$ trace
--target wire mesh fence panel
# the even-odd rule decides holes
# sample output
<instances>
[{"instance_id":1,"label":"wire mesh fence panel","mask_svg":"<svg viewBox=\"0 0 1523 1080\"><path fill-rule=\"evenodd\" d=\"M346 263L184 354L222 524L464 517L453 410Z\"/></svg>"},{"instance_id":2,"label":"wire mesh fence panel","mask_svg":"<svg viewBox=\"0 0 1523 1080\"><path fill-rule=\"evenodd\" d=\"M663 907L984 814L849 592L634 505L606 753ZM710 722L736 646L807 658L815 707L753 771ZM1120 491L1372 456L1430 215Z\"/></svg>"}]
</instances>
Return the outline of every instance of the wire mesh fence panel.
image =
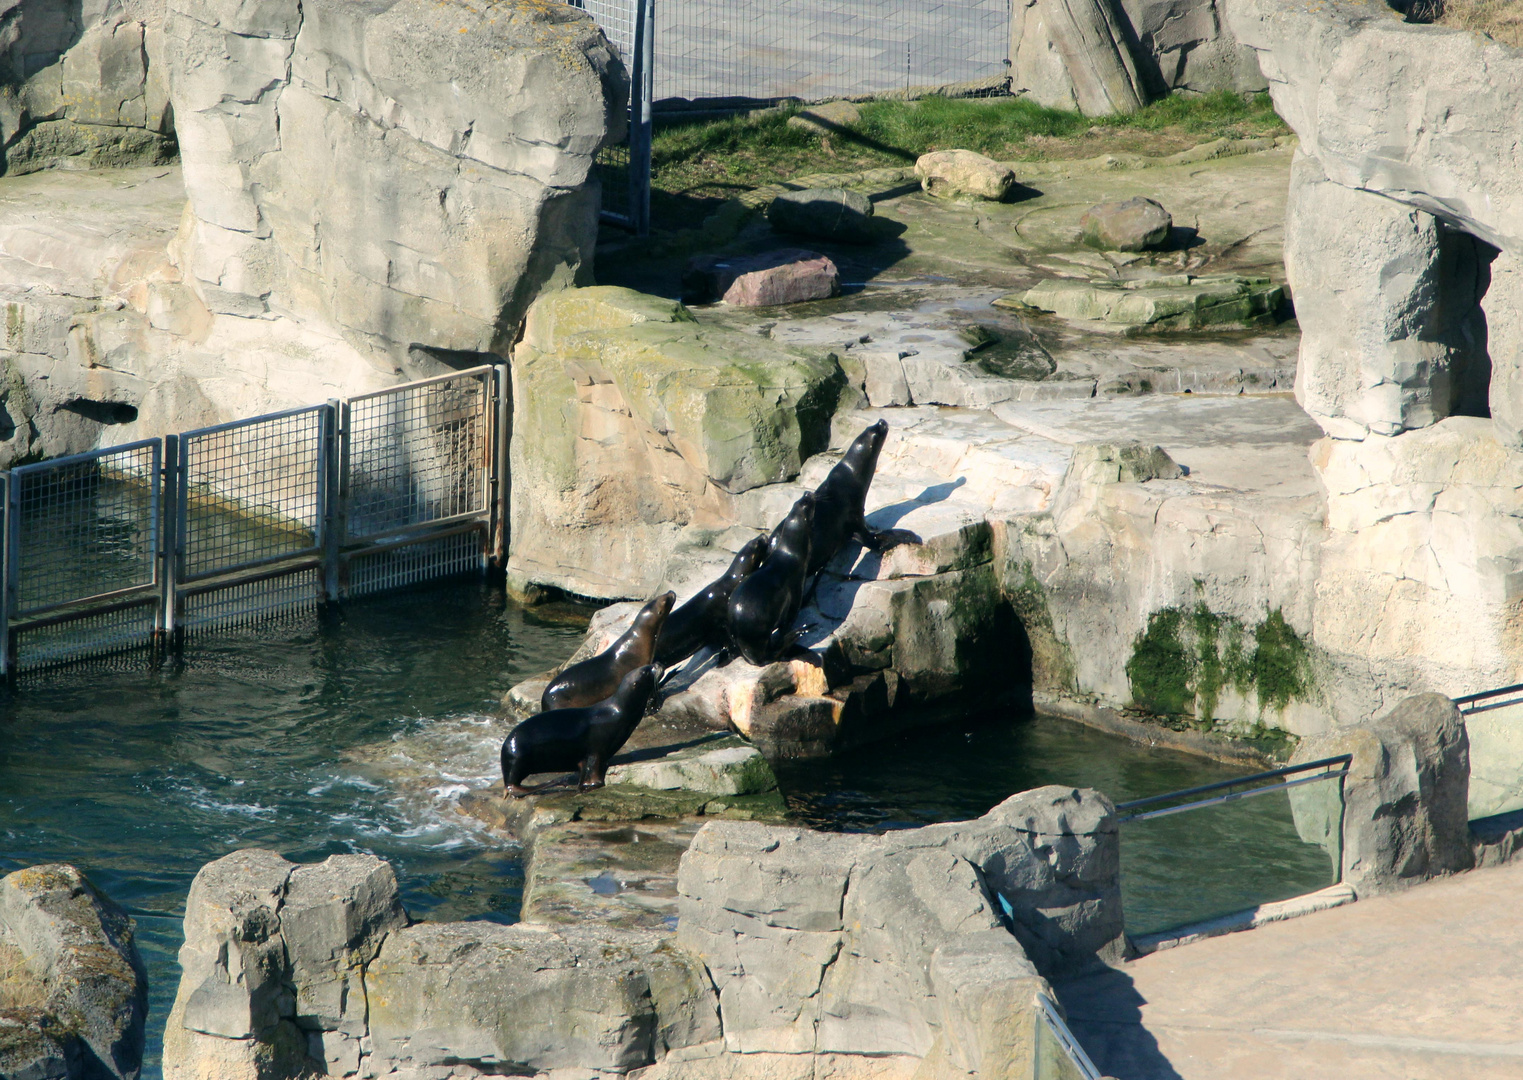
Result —
<instances>
[{"instance_id":1,"label":"wire mesh fence panel","mask_svg":"<svg viewBox=\"0 0 1523 1080\"><path fill-rule=\"evenodd\" d=\"M254 624L274 619L301 615L315 611L320 593L320 573L315 567L274 577L247 581L222 588L190 594L184 597L180 624L187 634Z\"/></svg>"},{"instance_id":2,"label":"wire mesh fence panel","mask_svg":"<svg viewBox=\"0 0 1523 1080\"><path fill-rule=\"evenodd\" d=\"M106 657L151 645L156 624L156 602L147 602L81 615L68 621L20 631L16 637L15 665L17 671L29 671L69 663Z\"/></svg>"},{"instance_id":3,"label":"wire mesh fence panel","mask_svg":"<svg viewBox=\"0 0 1523 1080\"><path fill-rule=\"evenodd\" d=\"M158 499L161 443L154 440L19 468L11 474L15 489L11 511L18 516L12 535L17 604L12 616L33 614L62 605L155 583L158 532Z\"/></svg>"},{"instance_id":4,"label":"wire mesh fence panel","mask_svg":"<svg viewBox=\"0 0 1523 1080\"><path fill-rule=\"evenodd\" d=\"M797 98L807 101L922 91L973 83L991 91L1004 87L1008 74L1010 0L769 0L767 4L714 0L686 0L656 5L654 103L659 110L687 102L722 108Z\"/></svg>"},{"instance_id":5,"label":"wire mesh fence panel","mask_svg":"<svg viewBox=\"0 0 1523 1080\"><path fill-rule=\"evenodd\" d=\"M358 541L468 514L484 513L488 506L493 425L492 368L484 368L349 399L347 428L346 540Z\"/></svg>"},{"instance_id":6,"label":"wire mesh fence panel","mask_svg":"<svg viewBox=\"0 0 1523 1080\"><path fill-rule=\"evenodd\" d=\"M486 566L482 530L474 529L411 544L355 555L349 560L347 595L353 598L465 573L481 572Z\"/></svg>"},{"instance_id":7,"label":"wire mesh fence panel","mask_svg":"<svg viewBox=\"0 0 1523 1080\"><path fill-rule=\"evenodd\" d=\"M192 432L181 436L182 488L181 581L221 573L317 550L326 495L324 433L329 405L289 411Z\"/></svg>"}]
</instances>

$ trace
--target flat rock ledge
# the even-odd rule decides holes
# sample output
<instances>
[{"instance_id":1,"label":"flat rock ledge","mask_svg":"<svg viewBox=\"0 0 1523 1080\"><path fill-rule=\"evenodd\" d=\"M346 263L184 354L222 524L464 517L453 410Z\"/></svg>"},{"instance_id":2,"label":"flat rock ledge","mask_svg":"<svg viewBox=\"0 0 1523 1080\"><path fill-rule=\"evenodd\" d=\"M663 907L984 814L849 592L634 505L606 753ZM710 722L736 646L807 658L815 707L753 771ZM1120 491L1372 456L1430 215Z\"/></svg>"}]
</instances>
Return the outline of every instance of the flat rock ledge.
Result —
<instances>
[{"instance_id":1,"label":"flat rock ledge","mask_svg":"<svg viewBox=\"0 0 1523 1080\"><path fill-rule=\"evenodd\" d=\"M71 865L49 864L18 870L0 880L0 1076L22 1080L137 1079L144 1049L147 981L135 944L133 921Z\"/></svg>"},{"instance_id":2,"label":"flat rock ledge","mask_svg":"<svg viewBox=\"0 0 1523 1080\"><path fill-rule=\"evenodd\" d=\"M622 827L629 847L650 845L658 863L671 848L684 848L675 874L622 883L588 865L587 895L620 889L670 894L676 913L659 929L609 919L568 892L526 897L523 923L412 923L402 906L391 867L373 856L334 856L320 864L296 865L267 850L238 851L201 869L187 899L181 981L165 1039L165 1078L424 1077L451 1080L506 1074L565 1080L639 1073L643 1080L829 1076L880 1079L1025 1076L1033 1056L1037 994L1052 994L1046 979L1118 955L1122 944L1117 824L1112 805L1096 792L1046 787L1011 797L980 819L876 836L826 834L756 822L712 821L702 827ZM581 842L607 843L594 826L578 823L538 850L535 861L577 865Z\"/></svg>"}]
</instances>

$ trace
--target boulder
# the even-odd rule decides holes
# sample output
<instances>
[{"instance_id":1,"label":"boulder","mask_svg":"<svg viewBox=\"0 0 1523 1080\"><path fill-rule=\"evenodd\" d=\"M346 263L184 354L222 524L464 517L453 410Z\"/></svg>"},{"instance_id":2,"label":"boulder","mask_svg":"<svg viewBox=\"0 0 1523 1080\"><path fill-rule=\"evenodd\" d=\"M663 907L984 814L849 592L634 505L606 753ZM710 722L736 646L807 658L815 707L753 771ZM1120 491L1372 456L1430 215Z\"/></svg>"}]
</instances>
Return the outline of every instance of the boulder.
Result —
<instances>
[{"instance_id":1,"label":"boulder","mask_svg":"<svg viewBox=\"0 0 1523 1080\"><path fill-rule=\"evenodd\" d=\"M841 375L833 356L804 356L749 334L698 325L681 305L622 289L597 287L549 295L534 306L513 357L514 430L511 444L513 549L508 570L516 588L531 583L555 586L577 595L606 598L644 596L655 590L684 526L726 527L734 521L733 497L755 487L793 479L805 458L828 439L828 422L840 395Z\"/></svg>"},{"instance_id":2,"label":"boulder","mask_svg":"<svg viewBox=\"0 0 1523 1080\"><path fill-rule=\"evenodd\" d=\"M1124 200L1098 204L1085 211L1080 220L1081 235L1084 243L1108 251L1136 252L1163 247L1168 240L1173 223L1171 215L1155 200L1143 197L1134 197Z\"/></svg>"},{"instance_id":3,"label":"boulder","mask_svg":"<svg viewBox=\"0 0 1523 1080\"><path fill-rule=\"evenodd\" d=\"M929 153L918 157L915 166L915 173L927 194L938 197L957 199L962 198L999 202L1007 198L1016 185L1015 174L1010 168L972 151L955 149Z\"/></svg>"},{"instance_id":4,"label":"boulder","mask_svg":"<svg viewBox=\"0 0 1523 1080\"><path fill-rule=\"evenodd\" d=\"M1342 881L1364 896L1392 891L1441 874L1470 869L1473 855L1467 809L1469 766L1469 746L1464 723L1453 701L1441 694L1418 694L1404 700L1386 715L1370 723L1337 729L1301 742L1291 761L1297 764L1349 753L1353 759L1342 785L1342 806L1337 783L1325 782L1292 790L1291 797L1297 828L1304 841L1322 843L1341 858Z\"/></svg>"},{"instance_id":5,"label":"boulder","mask_svg":"<svg viewBox=\"0 0 1523 1080\"><path fill-rule=\"evenodd\" d=\"M692 302L706 303L717 299L734 306L749 307L771 306L832 297L839 293L839 273L834 263L825 255L800 249L784 249L753 256L702 256L689 260L683 279L685 297Z\"/></svg>"},{"instance_id":6,"label":"boulder","mask_svg":"<svg viewBox=\"0 0 1523 1080\"><path fill-rule=\"evenodd\" d=\"M786 126L815 135L830 135L849 128L861 120L861 112L857 105L848 101L832 101L817 105L809 106L788 119Z\"/></svg>"},{"instance_id":7,"label":"boulder","mask_svg":"<svg viewBox=\"0 0 1523 1080\"><path fill-rule=\"evenodd\" d=\"M1087 282L1055 279L1043 282L1018 297L1022 307L1051 312L1074 321L1097 324L1096 329L1172 331L1234 326L1273 326L1284 299L1284 289L1267 278L1246 278L1233 275L1195 275L1179 274L1121 282L1105 280ZM1013 298L1002 298L1007 305Z\"/></svg>"},{"instance_id":8,"label":"boulder","mask_svg":"<svg viewBox=\"0 0 1523 1080\"><path fill-rule=\"evenodd\" d=\"M1111 0L1028 0L1013 6L1011 33L1012 91L1029 93L1036 102L1050 108L1076 109L1093 116L1135 112L1146 102L1147 92L1128 39L1132 32L1119 5Z\"/></svg>"},{"instance_id":9,"label":"boulder","mask_svg":"<svg viewBox=\"0 0 1523 1080\"><path fill-rule=\"evenodd\" d=\"M210 0L170 0L164 37L191 213L180 258L211 310L248 316L270 308L293 312L339 329L354 343L395 362L415 343L437 349L505 355L526 309L538 291L587 278L597 225L598 193L588 174L599 147L620 135L628 77L593 19L568 4L459 11L416 0L390 0L361 9L340 0L290 1L232 7Z\"/></svg>"},{"instance_id":10,"label":"boulder","mask_svg":"<svg viewBox=\"0 0 1523 1080\"><path fill-rule=\"evenodd\" d=\"M782 193L773 199L765 213L774 231L816 240L866 244L877 239L872 224L874 211L872 202L867 196L843 188L814 188Z\"/></svg>"},{"instance_id":11,"label":"boulder","mask_svg":"<svg viewBox=\"0 0 1523 1080\"><path fill-rule=\"evenodd\" d=\"M144 1050L147 1003L147 979L135 944L133 920L72 866L54 864L29 867L0 878L0 960L9 971L0 988L0 1075L45 1080L69 1080L104 1077L137 1080Z\"/></svg>"}]
</instances>

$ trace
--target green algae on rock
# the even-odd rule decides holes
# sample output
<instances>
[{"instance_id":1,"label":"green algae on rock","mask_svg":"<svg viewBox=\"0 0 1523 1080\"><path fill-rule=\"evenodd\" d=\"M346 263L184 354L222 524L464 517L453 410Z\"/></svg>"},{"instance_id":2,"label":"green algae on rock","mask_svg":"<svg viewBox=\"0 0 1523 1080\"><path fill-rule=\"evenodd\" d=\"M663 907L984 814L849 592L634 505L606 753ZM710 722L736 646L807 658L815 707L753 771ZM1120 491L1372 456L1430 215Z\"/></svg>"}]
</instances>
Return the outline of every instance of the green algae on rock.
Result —
<instances>
[{"instance_id":1,"label":"green algae on rock","mask_svg":"<svg viewBox=\"0 0 1523 1080\"><path fill-rule=\"evenodd\" d=\"M1153 331L1193 330L1229 326L1257 327L1273 325L1284 298L1283 288L1266 278L1229 275L1203 275L1175 274L1130 281L1094 281L1048 280L1018 297L1008 296L995 301L996 306L1034 309L1050 312L1068 320Z\"/></svg>"}]
</instances>

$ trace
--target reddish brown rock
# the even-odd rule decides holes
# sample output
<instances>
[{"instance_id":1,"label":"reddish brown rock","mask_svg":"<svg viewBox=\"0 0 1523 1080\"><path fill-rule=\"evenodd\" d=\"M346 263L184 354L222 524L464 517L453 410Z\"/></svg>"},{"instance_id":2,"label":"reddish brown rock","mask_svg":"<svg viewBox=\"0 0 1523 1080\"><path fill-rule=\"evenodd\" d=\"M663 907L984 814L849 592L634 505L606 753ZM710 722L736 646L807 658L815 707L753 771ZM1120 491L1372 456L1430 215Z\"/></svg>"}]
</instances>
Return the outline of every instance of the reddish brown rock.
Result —
<instances>
[{"instance_id":1,"label":"reddish brown rock","mask_svg":"<svg viewBox=\"0 0 1523 1080\"><path fill-rule=\"evenodd\" d=\"M736 306L754 307L778 305L831 297L839 294L839 272L831 259L816 252L800 249L785 249L752 256L700 256L689 261L684 277L684 296L691 302L708 302L718 299Z\"/></svg>"}]
</instances>

